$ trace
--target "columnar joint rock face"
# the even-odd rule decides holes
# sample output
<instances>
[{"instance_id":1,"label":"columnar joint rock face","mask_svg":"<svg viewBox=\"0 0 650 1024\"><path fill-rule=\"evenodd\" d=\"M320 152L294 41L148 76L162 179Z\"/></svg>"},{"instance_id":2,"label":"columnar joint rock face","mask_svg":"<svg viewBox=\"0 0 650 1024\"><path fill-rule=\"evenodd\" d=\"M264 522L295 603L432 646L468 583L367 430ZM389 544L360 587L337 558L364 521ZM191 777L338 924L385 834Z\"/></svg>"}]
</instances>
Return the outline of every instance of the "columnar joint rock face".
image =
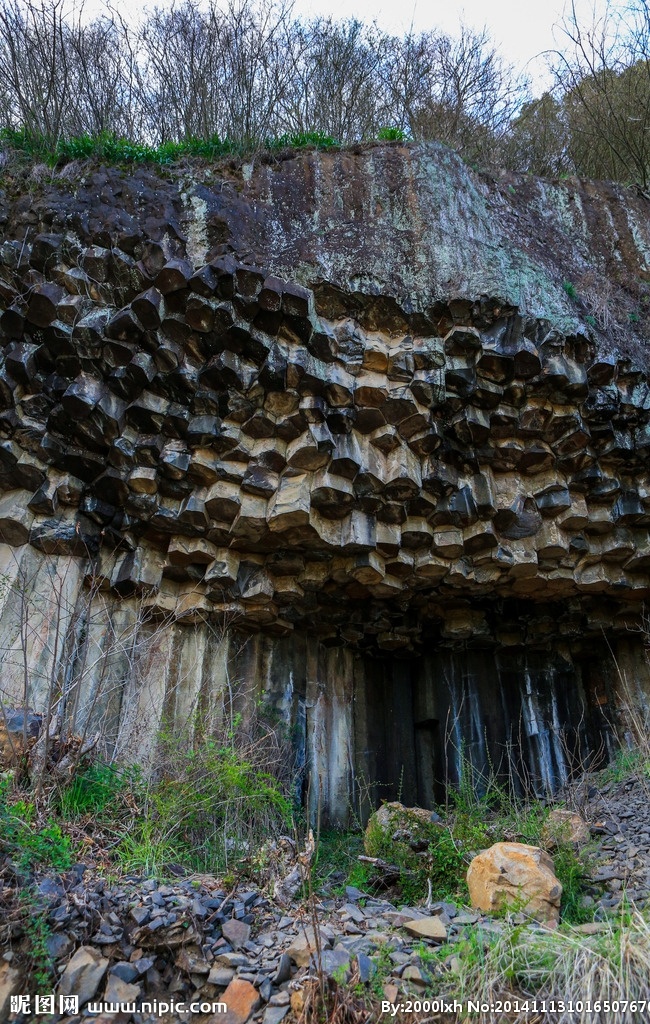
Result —
<instances>
[{"instance_id":1,"label":"columnar joint rock face","mask_svg":"<svg viewBox=\"0 0 650 1024\"><path fill-rule=\"evenodd\" d=\"M80 246L73 236L40 234L27 246L8 240L0 250L2 368L0 372L0 539L11 546L31 545L45 553L86 557L88 582L117 594L140 593L151 609L187 622L205 618L282 635L300 627L330 644L343 644L367 651L414 651L433 636L450 645L494 640L481 600L564 602L544 638L601 630L603 614L623 631L650 587L650 473L650 390L646 376L628 358L599 354L586 333L563 334L544 319L527 317L487 296L439 303L431 332L397 330L391 318L371 331L343 309L297 284L225 256L197 268L181 258L138 260L117 247ZM522 640L501 624L495 640L507 644Z\"/></svg>"}]
</instances>

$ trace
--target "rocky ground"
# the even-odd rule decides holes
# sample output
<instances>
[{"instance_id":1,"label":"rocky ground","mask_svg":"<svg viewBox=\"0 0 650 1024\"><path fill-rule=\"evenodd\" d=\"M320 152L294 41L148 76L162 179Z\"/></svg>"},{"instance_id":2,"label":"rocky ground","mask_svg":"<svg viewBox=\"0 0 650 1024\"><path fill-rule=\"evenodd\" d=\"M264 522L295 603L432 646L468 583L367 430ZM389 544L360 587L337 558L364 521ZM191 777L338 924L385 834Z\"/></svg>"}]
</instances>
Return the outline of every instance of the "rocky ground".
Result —
<instances>
[{"instance_id":1,"label":"rocky ground","mask_svg":"<svg viewBox=\"0 0 650 1024\"><path fill-rule=\"evenodd\" d=\"M288 910L276 905L255 887L226 894L215 879L205 876L164 884L152 879L126 878L111 886L80 868L60 876L42 878L38 884L39 899L53 931L46 940L48 951L58 965L57 995L78 994L82 1004L79 1016L48 1015L46 1020L71 1022L97 1016L92 1010L98 1001L138 1003L143 999L181 1002L225 1000L229 1006L228 1024L240 1024L249 1018L268 1024L278 1024L290 1012L302 1009L301 991L315 971L317 956L314 930L316 922L321 946L320 961L325 974L340 981L352 978L375 989L381 997L395 999L399 991L421 994L434 977L420 955L421 943L449 944L449 963L454 957L453 947L469 929L496 930L503 923L450 903L433 904L429 909L409 907L347 887L343 897L316 900L313 914L304 906ZM0 984L0 1010L8 1011L10 993L26 992L16 954L4 953L4 977ZM159 1013L135 1012L121 1017L139 1024L160 1019ZM34 1020L33 1014L8 1013L10 1021ZM164 1015L170 1020L191 1019L190 1012ZM381 983L374 977L378 969L376 959L383 950Z\"/></svg>"},{"instance_id":2,"label":"rocky ground","mask_svg":"<svg viewBox=\"0 0 650 1024\"><path fill-rule=\"evenodd\" d=\"M379 998L396 999L400 993L421 994L442 975L457 968L457 944L472 931L487 934L504 928L503 921L448 902L415 907L348 887L330 896L321 891L309 905L293 901L283 905L258 886L239 887L227 892L213 876L201 875L166 882L131 875L109 883L92 869L80 865L62 874L45 873L34 878L33 917L46 921L43 956L55 963L55 1012L44 1015L42 1020L72 1022L98 1018L98 1001L131 1004L136 1008L104 1019L145 1024L150 1021L212 1020L210 1013L190 1013L189 1002L226 1002L229 1013L214 1016L226 1024L243 1024L247 1019L262 1024L279 1024L287 1015L300 1013L308 980L315 976L318 958L325 974L339 981L352 980ZM650 808L648 779L640 775L617 782L587 779L571 796L587 822L591 836L591 884L585 897L595 921L578 927L593 932L625 895L642 907L650 896ZM38 1018L35 996L51 994L25 978L22 955L23 927L8 909L24 882L7 859L0 871L1 903L5 910L4 954L0 964L0 1020L18 1023ZM59 995L79 995L79 1014L59 1013ZM182 1012L141 1009L141 1003L155 1001L187 1004ZM432 964L421 950L444 944L449 950ZM23 1011L11 1010L11 995L32 996Z\"/></svg>"},{"instance_id":3,"label":"rocky ground","mask_svg":"<svg viewBox=\"0 0 650 1024\"><path fill-rule=\"evenodd\" d=\"M650 898L650 778L643 772L618 781L599 782L598 778L586 778L580 786L573 789L571 796L572 803L590 825L590 832L595 841L592 855L593 867L591 876L595 883L594 902L598 902L597 915L618 906L624 897L642 907ZM599 886L604 886L605 895L598 895Z\"/></svg>"}]
</instances>

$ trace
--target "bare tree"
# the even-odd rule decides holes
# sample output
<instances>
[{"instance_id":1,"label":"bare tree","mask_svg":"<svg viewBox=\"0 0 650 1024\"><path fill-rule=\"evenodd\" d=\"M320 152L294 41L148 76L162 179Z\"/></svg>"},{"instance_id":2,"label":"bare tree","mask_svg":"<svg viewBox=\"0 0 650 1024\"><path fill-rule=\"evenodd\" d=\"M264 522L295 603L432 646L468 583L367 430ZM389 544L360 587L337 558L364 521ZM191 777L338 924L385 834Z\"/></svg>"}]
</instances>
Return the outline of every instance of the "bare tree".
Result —
<instances>
[{"instance_id":1,"label":"bare tree","mask_svg":"<svg viewBox=\"0 0 650 1024\"><path fill-rule=\"evenodd\" d=\"M392 118L386 103L382 88L382 69L391 41L374 26L367 26L354 18L340 23L328 18L316 20L300 28L300 41L296 70L282 106L285 129L292 132L320 131L339 141L349 142L371 137Z\"/></svg>"},{"instance_id":2,"label":"bare tree","mask_svg":"<svg viewBox=\"0 0 650 1024\"><path fill-rule=\"evenodd\" d=\"M403 38L392 37L354 18L338 21L326 17L306 22L293 18L289 0L174 0L171 7L154 9L134 28L108 5L103 16L87 23L80 8L67 12L63 0L0 0L0 126L21 128L51 145L66 137L112 133L155 144L216 136L247 148L262 146L270 136L321 131L342 144L375 137L382 127L396 127L414 139L438 139L458 149L466 159L494 163L522 95L521 87L485 33L463 29L456 40L438 33L408 34Z\"/></svg>"},{"instance_id":3,"label":"bare tree","mask_svg":"<svg viewBox=\"0 0 650 1024\"><path fill-rule=\"evenodd\" d=\"M63 0L53 0L46 4L19 4L10 0L3 0L0 10L0 79L7 84L8 109L4 113L5 119L11 124L25 128L29 133L38 133L55 141L62 132L71 97L69 83L68 50L66 44L68 29L63 13Z\"/></svg>"},{"instance_id":4,"label":"bare tree","mask_svg":"<svg viewBox=\"0 0 650 1024\"><path fill-rule=\"evenodd\" d=\"M134 100L134 84L137 80L133 54L124 23L107 14L89 23L83 21L83 8L67 12L63 0L0 0L0 83L0 116L5 126L18 127L53 144L64 136L88 134L97 135L103 132L130 133L140 128Z\"/></svg>"},{"instance_id":5,"label":"bare tree","mask_svg":"<svg viewBox=\"0 0 650 1024\"><path fill-rule=\"evenodd\" d=\"M505 164L515 170L551 178L576 171L572 153L570 129L566 110L564 104L547 91L539 98L525 103L513 121L506 136L502 150Z\"/></svg>"},{"instance_id":6,"label":"bare tree","mask_svg":"<svg viewBox=\"0 0 650 1024\"><path fill-rule=\"evenodd\" d=\"M293 73L293 27L286 4L269 2L253 6L250 0L231 0L223 11L214 0L202 7L194 0L184 0L168 10L156 9L140 28L138 47L142 60L142 100L151 139L156 142L217 135L246 144L258 144L274 130L279 106L283 101Z\"/></svg>"},{"instance_id":7,"label":"bare tree","mask_svg":"<svg viewBox=\"0 0 650 1024\"><path fill-rule=\"evenodd\" d=\"M572 157L579 173L634 181L646 188L650 177L650 0L634 0L623 9L608 6L600 18L595 17L590 25L581 24L574 2L562 27L569 47L555 54L555 72L569 126Z\"/></svg>"}]
</instances>

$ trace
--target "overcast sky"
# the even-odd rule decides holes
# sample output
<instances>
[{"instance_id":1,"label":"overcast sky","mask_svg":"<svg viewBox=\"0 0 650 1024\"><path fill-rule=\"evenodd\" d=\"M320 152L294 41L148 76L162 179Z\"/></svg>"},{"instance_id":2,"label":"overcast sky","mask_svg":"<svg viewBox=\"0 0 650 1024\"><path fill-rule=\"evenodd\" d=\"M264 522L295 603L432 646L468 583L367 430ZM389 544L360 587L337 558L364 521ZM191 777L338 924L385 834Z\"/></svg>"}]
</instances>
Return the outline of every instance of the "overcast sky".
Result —
<instances>
[{"instance_id":1,"label":"overcast sky","mask_svg":"<svg viewBox=\"0 0 650 1024\"><path fill-rule=\"evenodd\" d=\"M560 27L566 5L569 10L571 0L466 0L353 0L345 7L340 0L296 0L294 10L298 13L308 15L319 13L337 16L356 16L365 20L376 20L383 28L396 33L407 31L411 23L417 31L439 28L451 34L455 34L462 23L479 30L485 26L507 60L519 68L528 65L527 69L536 82L545 79L545 60L537 55L562 46L562 35ZM594 13L602 14L607 0L576 0L576 8L583 17L590 21ZM622 0L612 0L612 6L619 4Z\"/></svg>"},{"instance_id":2,"label":"overcast sky","mask_svg":"<svg viewBox=\"0 0 650 1024\"><path fill-rule=\"evenodd\" d=\"M293 11L298 16L332 15L339 18L356 17L370 22L375 20L385 30L398 34L407 31L411 23L416 31L438 28L455 35L461 23L480 31L485 26L505 58L519 69L526 68L538 92L548 80L545 60L539 54L562 46L562 34L559 26L570 0L452 0L307 0L295 0ZM112 0L112 5L129 17L153 6L167 7L172 0L146 0L142 3L131 0ZM586 21L602 13L608 0L575 0L577 10ZM92 16L102 10L102 0L85 0L84 14ZM627 0L609 0L612 8L621 7Z\"/></svg>"}]
</instances>

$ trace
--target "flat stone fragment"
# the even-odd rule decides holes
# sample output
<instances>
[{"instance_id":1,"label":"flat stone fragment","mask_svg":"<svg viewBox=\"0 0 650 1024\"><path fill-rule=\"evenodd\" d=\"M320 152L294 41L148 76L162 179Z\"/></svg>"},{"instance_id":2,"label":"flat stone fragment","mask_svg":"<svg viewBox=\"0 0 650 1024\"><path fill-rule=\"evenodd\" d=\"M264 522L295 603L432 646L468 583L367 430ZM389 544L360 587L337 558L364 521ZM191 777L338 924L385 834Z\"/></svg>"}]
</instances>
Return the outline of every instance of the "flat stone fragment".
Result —
<instances>
[{"instance_id":1,"label":"flat stone fragment","mask_svg":"<svg viewBox=\"0 0 650 1024\"><path fill-rule=\"evenodd\" d=\"M279 1024L286 1016L289 1010L289 1005L283 1006L279 1006L268 1006L265 1011L263 1019L263 1024Z\"/></svg>"},{"instance_id":2,"label":"flat stone fragment","mask_svg":"<svg viewBox=\"0 0 650 1024\"><path fill-rule=\"evenodd\" d=\"M244 1024L260 1005L261 1000L258 992L250 982L234 977L219 1000L227 1005L227 1012L210 1015L205 1024Z\"/></svg>"},{"instance_id":3,"label":"flat stone fragment","mask_svg":"<svg viewBox=\"0 0 650 1024\"><path fill-rule=\"evenodd\" d=\"M75 953L67 965L59 983L58 994L63 996L74 995L79 996L79 1006L83 1005L95 995L109 965L109 961L101 956L97 950L89 946L81 946Z\"/></svg>"},{"instance_id":4,"label":"flat stone fragment","mask_svg":"<svg viewBox=\"0 0 650 1024\"><path fill-rule=\"evenodd\" d=\"M404 922L403 926L404 930L415 937L424 938L441 942L447 940L447 930L440 918L436 916Z\"/></svg>"},{"instance_id":5,"label":"flat stone fragment","mask_svg":"<svg viewBox=\"0 0 650 1024\"><path fill-rule=\"evenodd\" d=\"M235 973L232 969L221 967L214 967L210 972L207 979L208 984L216 985L222 987L227 987L233 979Z\"/></svg>"},{"instance_id":6,"label":"flat stone fragment","mask_svg":"<svg viewBox=\"0 0 650 1024\"><path fill-rule=\"evenodd\" d=\"M222 934L236 950L242 947L245 943L249 941L251 930L250 925L240 920L234 918L224 922L222 926Z\"/></svg>"}]
</instances>

